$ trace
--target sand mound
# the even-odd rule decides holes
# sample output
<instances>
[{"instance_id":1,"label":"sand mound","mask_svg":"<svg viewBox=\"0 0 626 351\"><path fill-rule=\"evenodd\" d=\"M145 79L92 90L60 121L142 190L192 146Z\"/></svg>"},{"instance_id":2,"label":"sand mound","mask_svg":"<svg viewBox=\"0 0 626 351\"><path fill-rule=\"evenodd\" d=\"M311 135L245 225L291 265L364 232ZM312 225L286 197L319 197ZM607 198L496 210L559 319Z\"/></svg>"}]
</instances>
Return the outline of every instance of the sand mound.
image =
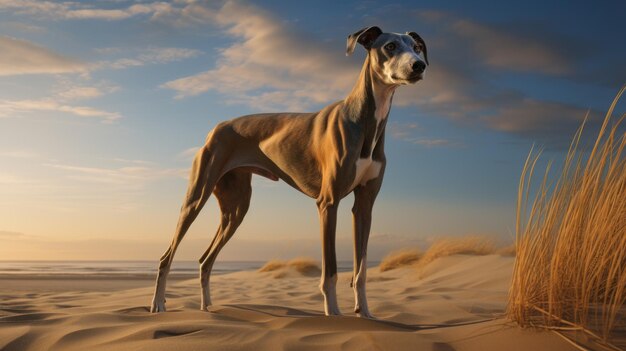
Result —
<instances>
[{"instance_id":1,"label":"sand mound","mask_svg":"<svg viewBox=\"0 0 626 351\"><path fill-rule=\"evenodd\" d=\"M288 261L280 260L272 260L268 262L257 271L261 273L272 273L271 276L278 279L292 276L297 275L309 277L314 276L319 276L321 272L319 265L314 259L304 258L296 258Z\"/></svg>"}]
</instances>

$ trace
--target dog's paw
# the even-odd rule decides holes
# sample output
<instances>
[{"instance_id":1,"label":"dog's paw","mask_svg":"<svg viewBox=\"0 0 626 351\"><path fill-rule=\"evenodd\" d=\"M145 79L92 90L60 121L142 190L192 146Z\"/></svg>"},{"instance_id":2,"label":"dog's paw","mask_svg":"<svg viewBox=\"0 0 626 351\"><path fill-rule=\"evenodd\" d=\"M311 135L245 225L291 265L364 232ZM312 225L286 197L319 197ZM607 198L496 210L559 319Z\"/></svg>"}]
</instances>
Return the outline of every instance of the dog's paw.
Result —
<instances>
[{"instance_id":1,"label":"dog's paw","mask_svg":"<svg viewBox=\"0 0 626 351\"><path fill-rule=\"evenodd\" d=\"M363 309L355 308L355 312L357 317L369 319L376 319L369 311L368 309Z\"/></svg>"},{"instance_id":2,"label":"dog's paw","mask_svg":"<svg viewBox=\"0 0 626 351\"><path fill-rule=\"evenodd\" d=\"M342 316L342 314L338 307L334 306L330 306L325 309L325 315L328 316Z\"/></svg>"},{"instance_id":3,"label":"dog's paw","mask_svg":"<svg viewBox=\"0 0 626 351\"><path fill-rule=\"evenodd\" d=\"M357 317L369 319L375 320L378 319L371 314L372 313L366 312L368 313L361 312L357 312L356 315Z\"/></svg>"},{"instance_id":4,"label":"dog's paw","mask_svg":"<svg viewBox=\"0 0 626 351\"><path fill-rule=\"evenodd\" d=\"M150 312L153 313L166 312L165 303L165 301L156 301L156 300L152 302L152 304Z\"/></svg>"}]
</instances>

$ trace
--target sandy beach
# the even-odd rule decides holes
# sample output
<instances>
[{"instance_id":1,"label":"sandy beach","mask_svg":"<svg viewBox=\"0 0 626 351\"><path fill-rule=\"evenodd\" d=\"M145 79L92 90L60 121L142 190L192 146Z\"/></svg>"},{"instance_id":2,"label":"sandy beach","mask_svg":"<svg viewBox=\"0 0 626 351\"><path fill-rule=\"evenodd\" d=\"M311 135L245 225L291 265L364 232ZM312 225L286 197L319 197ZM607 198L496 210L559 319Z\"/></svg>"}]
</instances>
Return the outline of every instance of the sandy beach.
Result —
<instances>
[{"instance_id":1,"label":"sandy beach","mask_svg":"<svg viewBox=\"0 0 626 351\"><path fill-rule=\"evenodd\" d=\"M338 285L339 301L344 317L324 317L317 277L300 275L297 271L267 272L246 271L215 276L212 281L213 305L208 313L199 310L199 287L196 279L171 280L168 289L168 313L150 314L148 308L152 292L152 280L147 277L116 279L112 277L47 279L36 277L28 279L0 278L0 350L261 350L498 350L578 350L556 333L520 328L503 316L514 258L497 255L476 256L456 255L437 259L418 273L412 268L401 268L380 273L377 267L370 268L368 291L371 310L379 320L357 319L352 312L353 294L350 284L350 273L340 273Z\"/></svg>"}]
</instances>

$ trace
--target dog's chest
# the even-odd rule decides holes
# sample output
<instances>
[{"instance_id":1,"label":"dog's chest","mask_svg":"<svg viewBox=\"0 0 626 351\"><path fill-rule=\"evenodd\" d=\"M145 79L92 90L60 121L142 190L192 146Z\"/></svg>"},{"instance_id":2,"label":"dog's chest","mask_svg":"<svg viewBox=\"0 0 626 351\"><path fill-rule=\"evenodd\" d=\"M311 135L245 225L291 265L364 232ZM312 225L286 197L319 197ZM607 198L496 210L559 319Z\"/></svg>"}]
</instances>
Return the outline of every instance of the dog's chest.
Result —
<instances>
[{"instance_id":1,"label":"dog's chest","mask_svg":"<svg viewBox=\"0 0 626 351\"><path fill-rule=\"evenodd\" d=\"M360 158L356 161L355 165L356 169L355 176L351 188L352 189L359 185L365 185L369 181L378 177L382 166L381 162L373 160L371 156L367 158Z\"/></svg>"},{"instance_id":2,"label":"dog's chest","mask_svg":"<svg viewBox=\"0 0 626 351\"><path fill-rule=\"evenodd\" d=\"M391 103L392 94L386 94L377 96L376 97L376 109L374 115L376 122L376 128L372 139L368 157L357 159L355 166L356 170L354 179L351 188L352 189L359 185L363 186L369 181L378 177L382 166L381 162L372 159L372 155L373 151L376 146L379 136L378 130L381 126L382 122L387 118Z\"/></svg>"}]
</instances>

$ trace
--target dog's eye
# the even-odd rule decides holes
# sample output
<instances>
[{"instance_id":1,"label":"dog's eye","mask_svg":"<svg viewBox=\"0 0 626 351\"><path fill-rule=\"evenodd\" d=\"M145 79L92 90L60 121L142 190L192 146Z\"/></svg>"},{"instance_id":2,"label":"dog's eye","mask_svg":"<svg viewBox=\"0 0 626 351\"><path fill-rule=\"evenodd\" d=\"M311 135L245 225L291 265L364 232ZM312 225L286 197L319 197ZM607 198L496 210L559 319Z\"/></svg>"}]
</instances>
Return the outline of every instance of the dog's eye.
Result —
<instances>
[{"instance_id":1,"label":"dog's eye","mask_svg":"<svg viewBox=\"0 0 626 351\"><path fill-rule=\"evenodd\" d=\"M396 46L394 43L388 43L384 48L389 51L391 51L395 50Z\"/></svg>"}]
</instances>

